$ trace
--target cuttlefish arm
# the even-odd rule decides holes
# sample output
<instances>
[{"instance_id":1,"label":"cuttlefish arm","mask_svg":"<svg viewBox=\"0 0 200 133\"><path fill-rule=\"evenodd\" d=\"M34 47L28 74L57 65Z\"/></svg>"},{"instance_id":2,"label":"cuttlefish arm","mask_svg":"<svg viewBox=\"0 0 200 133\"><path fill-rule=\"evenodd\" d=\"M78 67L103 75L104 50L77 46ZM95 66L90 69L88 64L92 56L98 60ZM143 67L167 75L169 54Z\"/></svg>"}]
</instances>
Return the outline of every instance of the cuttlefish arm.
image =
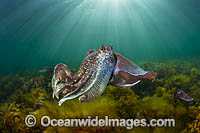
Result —
<instances>
[{"instance_id":1,"label":"cuttlefish arm","mask_svg":"<svg viewBox=\"0 0 200 133\"><path fill-rule=\"evenodd\" d=\"M92 50L90 50L87 54L87 55L77 73L73 74L68 67L64 64L58 64L54 69L54 74L52 79L53 97L53 99L55 95L58 98L60 92L62 92L64 93L69 90L77 87L84 83L83 81L86 80L84 76L83 75L87 74L89 69L91 68L91 60L92 62L95 55L96 57L96 51ZM79 82L80 81L82 82Z\"/></svg>"},{"instance_id":2,"label":"cuttlefish arm","mask_svg":"<svg viewBox=\"0 0 200 133\"><path fill-rule=\"evenodd\" d=\"M71 94L75 94L75 93L80 91L84 86L87 86L85 85L90 78L91 78L91 74L94 73L90 70L92 69L88 69L88 70L87 74L82 77L80 81L79 79L79 82L76 83L71 85L72 84L66 84L63 86L61 87L63 88L58 89L56 93L55 94L56 97L59 98L59 94L64 91L67 90L73 90L73 91L67 94L67 96ZM64 97L61 99L62 100Z\"/></svg>"},{"instance_id":3,"label":"cuttlefish arm","mask_svg":"<svg viewBox=\"0 0 200 133\"><path fill-rule=\"evenodd\" d=\"M83 61L78 71L79 72L73 73L72 73L68 67L64 64L62 64L62 63L55 66L54 70L55 80L59 80L59 81L61 80L74 83L75 82L76 82L81 79L81 78L84 74L86 71L91 60L94 60L92 59L95 55L96 51L94 50L89 50L86 55L86 57Z\"/></svg>"},{"instance_id":4,"label":"cuttlefish arm","mask_svg":"<svg viewBox=\"0 0 200 133\"><path fill-rule=\"evenodd\" d=\"M130 87L135 85L140 82L141 79L148 79L152 81L154 81L156 77L157 73L153 72L145 71L136 64L124 57L117 53L114 53L117 61L113 74L113 76L110 82L110 84L121 87Z\"/></svg>"},{"instance_id":5,"label":"cuttlefish arm","mask_svg":"<svg viewBox=\"0 0 200 133\"><path fill-rule=\"evenodd\" d=\"M59 105L61 105L64 101L73 99L79 96L81 96L80 98L78 99L82 102L86 102L91 101L98 97L98 96L102 94L108 83L114 69L115 62L114 57L114 55L112 54L111 47L105 47L107 48L102 47L98 52L95 62L93 62L94 65L91 69L92 74L84 85L84 86L78 88L74 90L66 95L59 101ZM109 54L105 54L108 51ZM102 53L100 52L103 51ZM105 49L105 53L104 52ZM111 53L109 53L110 51ZM84 95L82 96L80 95Z\"/></svg>"}]
</instances>

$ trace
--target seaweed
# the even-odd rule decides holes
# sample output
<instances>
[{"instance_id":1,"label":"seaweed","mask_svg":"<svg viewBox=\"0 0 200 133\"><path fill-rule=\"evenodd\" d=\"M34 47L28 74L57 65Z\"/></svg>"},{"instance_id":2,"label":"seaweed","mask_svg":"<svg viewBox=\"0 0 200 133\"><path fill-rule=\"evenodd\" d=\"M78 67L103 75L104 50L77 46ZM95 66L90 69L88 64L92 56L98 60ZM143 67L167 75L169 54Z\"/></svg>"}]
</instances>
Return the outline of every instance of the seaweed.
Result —
<instances>
[{"instance_id":1,"label":"seaweed","mask_svg":"<svg viewBox=\"0 0 200 133\"><path fill-rule=\"evenodd\" d=\"M199 133L200 131L200 113L196 116L196 118L193 122L188 124L187 128L183 130L185 133ZM198 111L200 112L200 105L198 108L199 110Z\"/></svg>"},{"instance_id":2,"label":"seaweed","mask_svg":"<svg viewBox=\"0 0 200 133\"><path fill-rule=\"evenodd\" d=\"M199 132L200 126L200 78L199 61L191 60L193 61L182 61L176 60L159 63L152 63L146 62L142 65L146 69L154 71L158 73L157 79L152 83L146 80L145 80L131 88L123 88L110 85L106 88L102 96L90 103L81 103L76 99L65 102L60 108L58 105L58 100L52 98L51 75L45 74L41 75L35 74L28 75L24 74L9 74L0 77L0 129L4 132L39 132L43 131L50 132L107 132L111 131L116 132L192 132ZM104 118L105 116L109 116L109 118L140 119L146 118L148 121L151 119L168 118L176 119L176 127L172 128L160 127L135 127L131 130L127 130L126 128L106 127L66 127L62 128L58 127L42 127L39 121L33 128L27 127L24 123L24 119L29 114L34 114L39 120L43 115L47 115L53 118L62 118L66 119L71 118L83 118L99 116L99 118ZM188 105L174 98L174 94L177 89L183 90L190 96L194 98L195 104L191 105Z\"/></svg>"},{"instance_id":3,"label":"seaweed","mask_svg":"<svg viewBox=\"0 0 200 133\"><path fill-rule=\"evenodd\" d=\"M139 96L135 95L133 91L132 92L131 88L124 88L112 86L111 85L107 87L104 94L105 95L111 98L117 102L117 106L116 110L118 114L121 118L135 118L139 110L139 102L140 104Z\"/></svg>"}]
</instances>

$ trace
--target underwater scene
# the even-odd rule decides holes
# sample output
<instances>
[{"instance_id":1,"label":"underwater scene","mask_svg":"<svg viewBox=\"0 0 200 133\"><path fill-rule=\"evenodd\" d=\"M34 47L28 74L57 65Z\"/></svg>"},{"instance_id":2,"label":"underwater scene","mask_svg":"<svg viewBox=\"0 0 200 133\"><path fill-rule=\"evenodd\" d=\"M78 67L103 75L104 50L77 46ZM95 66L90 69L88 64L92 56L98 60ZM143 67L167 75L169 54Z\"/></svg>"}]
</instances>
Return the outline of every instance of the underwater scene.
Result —
<instances>
[{"instance_id":1,"label":"underwater scene","mask_svg":"<svg viewBox=\"0 0 200 133\"><path fill-rule=\"evenodd\" d=\"M14 0L0 0L0 7L0 118L0 132L59 132L80 133L92 132L162 133L200 133L200 7L200 1L196 0ZM72 126L65 120L76 119L96 119L96 115L100 119L110 118L120 120L120 125L96 125ZM146 125L141 122L137 127L137 122L131 120L145 120L146 123L151 123L152 120L161 120L155 125ZM174 126L166 125L162 123L161 119L166 120L174 120ZM35 116L30 119L27 116Z\"/></svg>"}]
</instances>

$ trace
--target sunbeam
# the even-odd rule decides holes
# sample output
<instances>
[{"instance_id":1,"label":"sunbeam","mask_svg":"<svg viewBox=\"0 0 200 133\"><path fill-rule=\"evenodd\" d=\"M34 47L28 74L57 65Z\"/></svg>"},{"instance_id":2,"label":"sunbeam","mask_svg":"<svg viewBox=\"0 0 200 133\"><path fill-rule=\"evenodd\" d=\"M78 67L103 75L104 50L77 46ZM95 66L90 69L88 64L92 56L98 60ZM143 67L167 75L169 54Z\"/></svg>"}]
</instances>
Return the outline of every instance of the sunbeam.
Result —
<instances>
[{"instance_id":1,"label":"sunbeam","mask_svg":"<svg viewBox=\"0 0 200 133\"><path fill-rule=\"evenodd\" d=\"M13 9L4 7L11 6L8 1L1 4L0 13L1 18L0 23L0 40L1 44L6 43L6 46L0 46L5 50L1 52L2 55L6 54L11 45L15 50L11 53L17 56L15 60L21 64L28 65L38 64L32 62L41 62L43 59L50 63L57 62L57 60L69 62L78 66L80 61L84 56L87 50L93 48L99 48L103 43L107 45L112 45L115 51L122 53L130 59L146 59L158 57L164 58L177 55L182 57L186 53L190 55L199 53L197 49L193 48L200 42L199 24L200 20L197 13L199 10L197 3L193 5L185 0L183 1L188 4L182 4L181 2L170 0L163 1L157 0L74 0L57 0L27 1L21 0L12 3ZM67 53L72 53L72 51L79 54L72 57L74 58L69 57ZM7 57L11 59L12 55ZM23 55L27 55L22 59Z\"/></svg>"}]
</instances>

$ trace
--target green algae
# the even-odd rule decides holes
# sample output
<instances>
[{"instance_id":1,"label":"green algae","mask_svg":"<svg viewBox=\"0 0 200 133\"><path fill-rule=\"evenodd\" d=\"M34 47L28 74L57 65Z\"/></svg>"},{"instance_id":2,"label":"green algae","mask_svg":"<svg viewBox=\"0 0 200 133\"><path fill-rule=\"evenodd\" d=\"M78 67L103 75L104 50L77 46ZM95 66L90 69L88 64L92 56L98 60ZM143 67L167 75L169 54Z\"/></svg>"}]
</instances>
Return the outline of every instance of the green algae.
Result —
<instances>
[{"instance_id":1,"label":"green algae","mask_svg":"<svg viewBox=\"0 0 200 133\"><path fill-rule=\"evenodd\" d=\"M112 130L114 132L198 132L200 128L199 122L200 108L200 72L194 65L190 65L190 63L185 63L176 65L149 63L143 65L147 68L145 69L150 69L158 73L158 78L152 83L146 80L137 85L132 88L122 88L109 85L106 89L102 96L101 96L93 102L89 103L81 103L76 99L65 102L62 106L58 106L58 100L52 98L51 75L43 75L27 76L15 74L10 74L5 76L1 76L0 81L0 88L1 86L0 95L1 96L0 103L0 127L3 132L11 131L26 132L42 132L40 131L51 132L53 131L58 132L108 132ZM41 126L39 122L32 128L27 127L24 123L24 117L29 114L33 114L39 119L42 115L47 115L53 118L87 118L88 116L95 117L96 115L100 118L107 116L111 118L124 118L126 119L131 118L135 119L136 118L140 119L144 118L148 120L152 119L167 118L171 118L176 120L176 127L170 128L153 127L149 128L145 127L136 127L131 130L127 130L126 128L104 127L66 127L62 128L58 127L50 127L46 128ZM183 102L174 99L174 93L178 89L182 89L195 100L195 104L191 105L184 104ZM185 64L186 68L183 68Z\"/></svg>"}]
</instances>

